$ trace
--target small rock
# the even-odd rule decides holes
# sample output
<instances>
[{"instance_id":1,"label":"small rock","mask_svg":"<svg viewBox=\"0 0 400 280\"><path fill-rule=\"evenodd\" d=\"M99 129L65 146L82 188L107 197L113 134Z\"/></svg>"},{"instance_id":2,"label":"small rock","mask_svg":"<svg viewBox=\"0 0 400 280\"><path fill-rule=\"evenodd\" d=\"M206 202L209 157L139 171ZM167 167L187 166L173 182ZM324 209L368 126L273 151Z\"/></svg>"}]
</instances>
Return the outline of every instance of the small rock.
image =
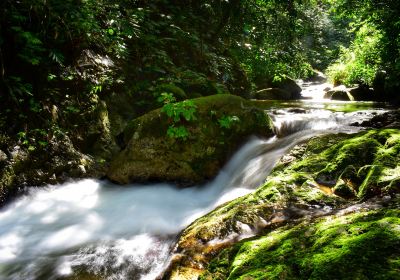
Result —
<instances>
[{"instance_id":1,"label":"small rock","mask_svg":"<svg viewBox=\"0 0 400 280\"><path fill-rule=\"evenodd\" d=\"M292 108L288 110L288 112L293 113L300 114L307 113L307 110L306 109L298 108Z\"/></svg>"},{"instance_id":2,"label":"small rock","mask_svg":"<svg viewBox=\"0 0 400 280\"><path fill-rule=\"evenodd\" d=\"M86 174L86 170L84 165L78 165L78 168L82 174Z\"/></svg>"},{"instance_id":3,"label":"small rock","mask_svg":"<svg viewBox=\"0 0 400 280\"><path fill-rule=\"evenodd\" d=\"M6 153L1 150L0 151L0 162L4 162L7 161L8 157L7 157Z\"/></svg>"}]
</instances>

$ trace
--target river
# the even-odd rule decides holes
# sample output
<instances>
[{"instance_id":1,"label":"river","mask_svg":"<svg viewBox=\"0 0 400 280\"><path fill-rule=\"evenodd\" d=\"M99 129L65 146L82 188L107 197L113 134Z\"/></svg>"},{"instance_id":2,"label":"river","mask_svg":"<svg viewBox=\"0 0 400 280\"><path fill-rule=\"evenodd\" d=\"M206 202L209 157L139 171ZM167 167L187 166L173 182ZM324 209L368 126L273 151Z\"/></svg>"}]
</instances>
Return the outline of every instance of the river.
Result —
<instances>
[{"instance_id":1,"label":"river","mask_svg":"<svg viewBox=\"0 0 400 280\"><path fill-rule=\"evenodd\" d=\"M15 280L64 279L76 271L85 271L102 276L106 279L154 279L168 263L172 248L180 231L197 218L211 210L220 204L251 192L263 182L277 161L293 146L313 136L328 133L354 133L360 129L349 124L359 122L386 111L382 108L373 108L373 103L357 102L333 102L321 99L324 85L305 85L303 95L318 98L289 102L265 102L267 111L274 121L277 136L270 139L250 139L234 156L214 180L205 185L182 189L166 184L117 186L107 181L93 180L89 179L36 189L31 188L29 192L0 210L0 280Z\"/></svg>"}]
</instances>

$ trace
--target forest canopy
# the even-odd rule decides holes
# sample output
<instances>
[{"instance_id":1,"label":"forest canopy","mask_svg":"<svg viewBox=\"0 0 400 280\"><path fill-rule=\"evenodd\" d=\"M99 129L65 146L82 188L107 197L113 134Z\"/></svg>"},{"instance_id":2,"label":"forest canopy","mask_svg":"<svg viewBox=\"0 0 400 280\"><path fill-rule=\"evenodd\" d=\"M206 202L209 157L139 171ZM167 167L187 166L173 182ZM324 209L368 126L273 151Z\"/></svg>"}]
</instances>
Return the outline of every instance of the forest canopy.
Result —
<instances>
[{"instance_id":1,"label":"forest canopy","mask_svg":"<svg viewBox=\"0 0 400 280\"><path fill-rule=\"evenodd\" d=\"M99 102L115 94L130 96L136 117L161 105L157 100L162 92L185 92L181 99L226 92L246 97L252 90L265 88L286 77L303 79L313 75L314 70L326 71L335 84L374 86L392 99L396 97L399 81L400 62L399 58L400 42L400 3L395 0L374 1L370 0L289 0L285 1L271 0L215 0L197 1L157 0L153 1L133 0L5 0L0 3L0 125L5 133L27 140L31 137L45 144L50 135L67 132L78 136L85 128L81 126L98 106Z\"/></svg>"}]
</instances>

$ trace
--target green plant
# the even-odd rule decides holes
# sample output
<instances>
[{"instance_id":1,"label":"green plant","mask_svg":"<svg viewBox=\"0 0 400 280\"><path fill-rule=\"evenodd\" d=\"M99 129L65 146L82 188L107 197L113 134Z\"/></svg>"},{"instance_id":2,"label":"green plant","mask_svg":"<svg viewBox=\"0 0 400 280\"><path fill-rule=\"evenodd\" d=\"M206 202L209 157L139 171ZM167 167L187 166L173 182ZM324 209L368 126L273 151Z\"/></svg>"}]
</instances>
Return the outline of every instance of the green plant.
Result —
<instances>
[{"instance_id":1,"label":"green plant","mask_svg":"<svg viewBox=\"0 0 400 280\"><path fill-rule=\"evenodd\" d=\"M186 127L182 125L176 127L173 125L172 125L168 127L167 131L167 135L172 138L185 140L188 138L189 134L189 133Z\"/></svg>"},{"instance_id":2,"label":"green plant","mask_svg":"<svg viewBox=\"0 0 400 280\"><path fill-rule=\"evenodd\" d=\"M349 48L341 47L339 57L336 61L327 68L327 74L330 81L336 85L343 84L350 86L356 84L364 84L370 86L372 86L376 73L380 70L382 63L382 43L383 33L379 30L375 24L368 22L363 22L356 25L353 31L356 34L354 39Z\"/></svg>"},{"instance_id":3,"label":"green plant","mask_svg":"<svg viewBox=\"0 0 400 280\"><path fill-rule=\"evenodd\" d=\"M189 135L189 133L186 127L182 125L176 126L178 124L183 120L188 121L192 121L196 120L195 114L196 112L196 106L192 100L186 100L181 102L175 103L176 99L172 93L163 92L158 99L158 101L164 104L161 110L163 112L172 120L172 124L168 127L167 134L169 137L174 138L186 140Z\"/></svg>"},{"instance_id":4,"label":"green plant","mask_svg":"<svg viewBox=\"0 0 400 280\"><path fill-rule=\"evenodd\" d=\"M36 150L40 148L44 148L49 145L47 138L48 134L48 131L44 129L37 128L26 132L25 131L21 131L17 133L17 137L21 145L27 148L31 152Z\"/></svg>"},{"instance_id":5,"label":"green plant","mask_svg":"<svg viewBox=\"0 0 400 280\"><path fill-rule=\"evenodd\" d=\"M229 129L236 123L240 121L239 117L235 116L222 116L222 117L218 119L218 123L220 127L220 128Z\"/></svg>"}]
</instances>

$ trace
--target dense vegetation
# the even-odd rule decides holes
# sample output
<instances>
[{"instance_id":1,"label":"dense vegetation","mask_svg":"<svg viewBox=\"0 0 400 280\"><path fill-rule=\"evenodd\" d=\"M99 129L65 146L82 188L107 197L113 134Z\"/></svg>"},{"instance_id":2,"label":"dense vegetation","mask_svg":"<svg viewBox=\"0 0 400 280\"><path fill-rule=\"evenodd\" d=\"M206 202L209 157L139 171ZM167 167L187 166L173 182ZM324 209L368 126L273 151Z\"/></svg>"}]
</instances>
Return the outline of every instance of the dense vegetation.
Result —
<instances>
[{"instance_id":1,"label":"dense vegetation","mask_svg":"<svg viewBox=\"0 0 400 280\"><path fill-rule=\"evenodd\" d=\"M336 34L326 11L327 4L322 5L315 1L191 1L187 2L160 0L155 1L121 0L106 1L54 0L50 1L28 0L19 1L5 0L0 3L0 39L1 107L0 124L2 130L13 137L17 136L24 145L32 149L46 145L49 139L60 133L69 133L74 143L82 145L78 140L85 137L85 122L91 118L101 99L105 100L114 93L118 95L129 95L134 117L160 105L156 100L162 92L174 93L176 98L182 99L228 91L232 93L246 96L254 88L265 87L287 75L295 78L309 76L313 67L325 67L335 51L337 41L328 41L328 32L331 37Z\"/></svg>"},{"instance_id":2,"label":"dense vegetation","mask_svg":"<svg viewBox=\"0 0 400 280\"><path fill-rule=\"evenodd\" d=\"M378 2L369 0L358 1L346 0L341 0L337 1L330 1L335 18L348 23L347 27L352 35L353 39L348 47L342 47L338 60L329 67L328 72L330 76L335 83L344 83L348 85L355 84L363 84L374 87L381 95L385 91L394 98L397 92L399 86L400 54L400 20L398 16L400 11L400 3L397 1L387 0Z\"/></svg>"},{"instance_id":3,"label":"dense vegetation","mask_svg":"<svg viewBox=\"0 0 400 280\"><path fill-rule=\"evenodd\" d=\"M245 100L287 94L282 100L299 98L300 89L294 80L312 78L324 71L334 85L358 86L355 91L373 93L367 100L400 102L400 2L396 0L184 0L1 0L0 5L0 206L29 186L52 184L79 177L107 178L117 183L171 182L178 186L198 185L214 178L234 152L252 135L268 138L275 133L271 119L260 106L270 107L272 103ZM181 233L175 249L178 256L172 260L165 277L183 272L192 277L202 274L201 279L316 279L373 278L394 279L399 272L399 224L400 151L399 112L391 112L384 116L378 115L367 124L352 124L382 128L353 135L333 134L317 137L296 146L285 159L280 161L266 181L255 192L226 203L195 221ZM239 242L248 229L254 237ZM294 112L307 112L301 108L292 108Z\"/></svg>"}]
</instances>

